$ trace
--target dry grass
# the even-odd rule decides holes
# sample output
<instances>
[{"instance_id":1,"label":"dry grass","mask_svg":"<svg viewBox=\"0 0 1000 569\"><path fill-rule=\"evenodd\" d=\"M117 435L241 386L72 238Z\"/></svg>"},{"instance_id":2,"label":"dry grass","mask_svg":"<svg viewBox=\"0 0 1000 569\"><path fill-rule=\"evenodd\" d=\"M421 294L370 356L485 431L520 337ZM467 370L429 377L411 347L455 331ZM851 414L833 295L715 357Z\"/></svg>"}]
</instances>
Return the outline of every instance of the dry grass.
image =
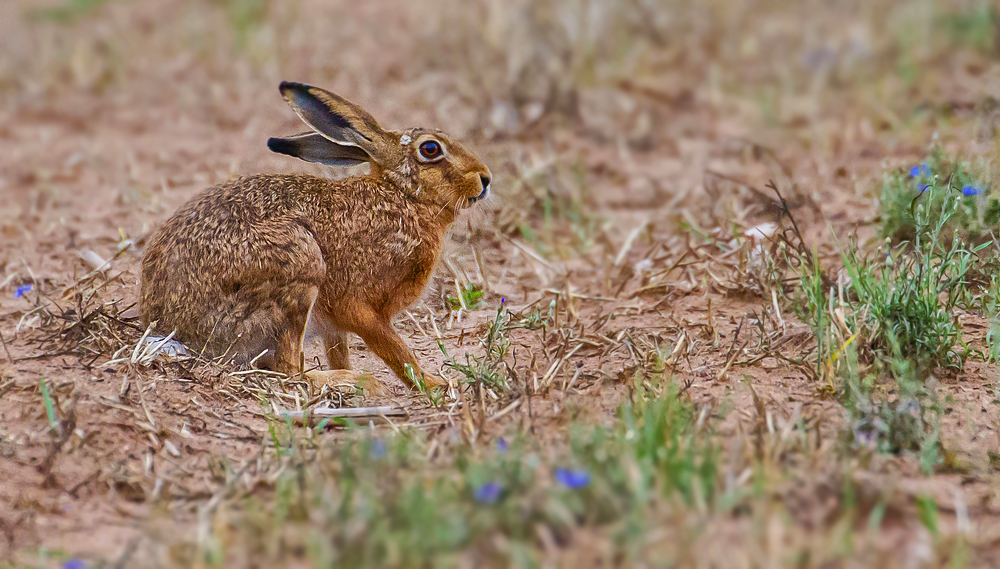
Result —
<instances>
[{"instance_id":1,"label":"dry grass","mask_svg":"<svg viewBox=\"0 0 1000 569\"><path fill-rule=\"evenodd\" d=\"M974 567L997 564L996 312L995 243L978 252L971 278L942 300L967 352L959 370L928 369L882 345L883 364L850 347L864 315L843 269L875 266L885 213L905 215L906 197L885 206L882 175L920 163L933 143L992 187L999 161L1000 16L988 2L922 0L858 2L587 0L416 3L237 0L11 0L0 8L0 341L0 567L54 567L75 558L93 567L419 566ZM409 393L359 344L354 365L395 387L384 397L345 388L316 390L297 378L229 368L202 359L157 357L128 311L137 297L137 267L146 234L189 197L214 182L245 173L310 168L267 154L262 141L295 125L274 89L281 78L309 81L358 100L387 124L436 126L469 140L494 171L497 198L458 224L428 292L396 323L422 358L456 381L445 394ZM315 410L360 408L352 418ZM892 445L871 436L883 425Z\"/></svg>"}]
</instances>

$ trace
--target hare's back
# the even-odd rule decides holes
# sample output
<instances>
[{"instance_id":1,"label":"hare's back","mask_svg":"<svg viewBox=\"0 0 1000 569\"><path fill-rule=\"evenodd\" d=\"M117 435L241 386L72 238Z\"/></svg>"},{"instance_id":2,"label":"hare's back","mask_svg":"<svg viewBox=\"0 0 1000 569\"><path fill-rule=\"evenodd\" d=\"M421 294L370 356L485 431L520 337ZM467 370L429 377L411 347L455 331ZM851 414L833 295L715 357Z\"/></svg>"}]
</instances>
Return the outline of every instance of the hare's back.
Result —
<instances>
[{"instance_id":1,"label":"hare's back","mask_svg":"<svg viewBox=\"0 0 1000 569\"><path fill-rule=\"evenodd\" d=\"M294 177L256 176L231 181L205 191L183 206L153 234L143 257L141 276L140 307L144 321L168 318L170 313L181 311L194 318L211 308L231 304L234 298L256 297L253 302L267 302L267 295L279 294L283 285L293 282L321 283L326 270L321 249L302 211L294 205L295 201L281 195L292 187Z\"/></svg>"},{"instance_id":2,"label":"hare's back","mask_svg":"<svg viewBox=\"0 0 1000 569\"><path fill-rule=\"evenodd\" d=\"M312 241L303 201L289 195L298 187L294 176L253 176L232 180L204 191L184 205L155 232L147 249L147 255L161 255L169 251L171 260L177 266L193 263L221 268L259 264L263 257L274 256L284 261L295 247L288 246L291 237L303 237Z\"/></svg>"}]
</instances>

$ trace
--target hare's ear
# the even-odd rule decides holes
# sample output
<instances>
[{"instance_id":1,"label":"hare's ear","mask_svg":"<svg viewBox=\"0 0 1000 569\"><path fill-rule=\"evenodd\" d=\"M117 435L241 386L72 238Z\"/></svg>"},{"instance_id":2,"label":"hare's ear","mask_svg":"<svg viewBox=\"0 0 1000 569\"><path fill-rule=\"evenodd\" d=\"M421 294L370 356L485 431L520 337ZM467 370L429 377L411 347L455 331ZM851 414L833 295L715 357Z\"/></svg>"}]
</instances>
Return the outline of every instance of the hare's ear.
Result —
<instances>
[{"instance_id":1,"label":"hare's ear","mask_svg":"<svg viewBox=\"0 0 1000 569\"><path fill-rule=\"evenodd\" d=\"M391 157L392 146L388 143L391 138L379 125L375 119L362 108L328 91L305 84L289 82L281 82L280 89L282 95L299 117L311 128L331 142L341 145L357 147L365 152L372 161L384 165Z\"/></svg>"},{"instance_id":2,"label":"hare's ear","mask_svg":"<svg viewBox=\"0 0 1000 569\"><path fill-rule=\"evenodd\" d=\"M270 138L267 142L268 148L274 152L293 156L306 161L315 162L333 166L351 166L370 161L371 157L359 147L334 143L319 133L311 132L285 138Z\"/></svg>"}]
</instances>

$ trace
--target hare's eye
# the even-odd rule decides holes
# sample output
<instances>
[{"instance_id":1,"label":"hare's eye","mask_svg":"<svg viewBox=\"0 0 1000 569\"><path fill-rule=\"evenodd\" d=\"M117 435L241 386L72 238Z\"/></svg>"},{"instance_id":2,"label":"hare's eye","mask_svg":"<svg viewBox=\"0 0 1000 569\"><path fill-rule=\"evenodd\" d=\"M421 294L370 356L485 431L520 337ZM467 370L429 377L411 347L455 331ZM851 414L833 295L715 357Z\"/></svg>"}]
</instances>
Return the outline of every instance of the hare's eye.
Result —
<instances>
[{"instance_id":1,"label":"hare's eye","mask_svg":"<svg viewBox=\"0 0 1000 569\"><path fill-rule=\"evenodd\" d=\"M424 159L431 160L438 158L442 155L442 147L437 141L429 140L422 143L419 147L420 154Z\"/></svg>"}]
</instances>

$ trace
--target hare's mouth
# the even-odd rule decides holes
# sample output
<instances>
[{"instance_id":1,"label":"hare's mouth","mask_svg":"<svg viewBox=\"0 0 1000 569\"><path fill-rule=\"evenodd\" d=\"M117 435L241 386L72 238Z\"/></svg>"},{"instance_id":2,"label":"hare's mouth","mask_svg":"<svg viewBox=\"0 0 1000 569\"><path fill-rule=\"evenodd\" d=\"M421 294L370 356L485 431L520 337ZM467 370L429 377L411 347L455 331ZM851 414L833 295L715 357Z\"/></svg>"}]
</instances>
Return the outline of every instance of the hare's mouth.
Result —
<instances>
[{"instance_id":1,"label":"hare's mouth","mask_svg":"<svg viewBox=\"0 0 1000 569\"><path fill-rule=\"evenodd\" d=\"M487 198L490 194L491 189L490 184L486 182L482 191L478 196L474 197L468 198L468 202L470 205L474 204L479 201Z\"/></svg>"}]
</instances>

